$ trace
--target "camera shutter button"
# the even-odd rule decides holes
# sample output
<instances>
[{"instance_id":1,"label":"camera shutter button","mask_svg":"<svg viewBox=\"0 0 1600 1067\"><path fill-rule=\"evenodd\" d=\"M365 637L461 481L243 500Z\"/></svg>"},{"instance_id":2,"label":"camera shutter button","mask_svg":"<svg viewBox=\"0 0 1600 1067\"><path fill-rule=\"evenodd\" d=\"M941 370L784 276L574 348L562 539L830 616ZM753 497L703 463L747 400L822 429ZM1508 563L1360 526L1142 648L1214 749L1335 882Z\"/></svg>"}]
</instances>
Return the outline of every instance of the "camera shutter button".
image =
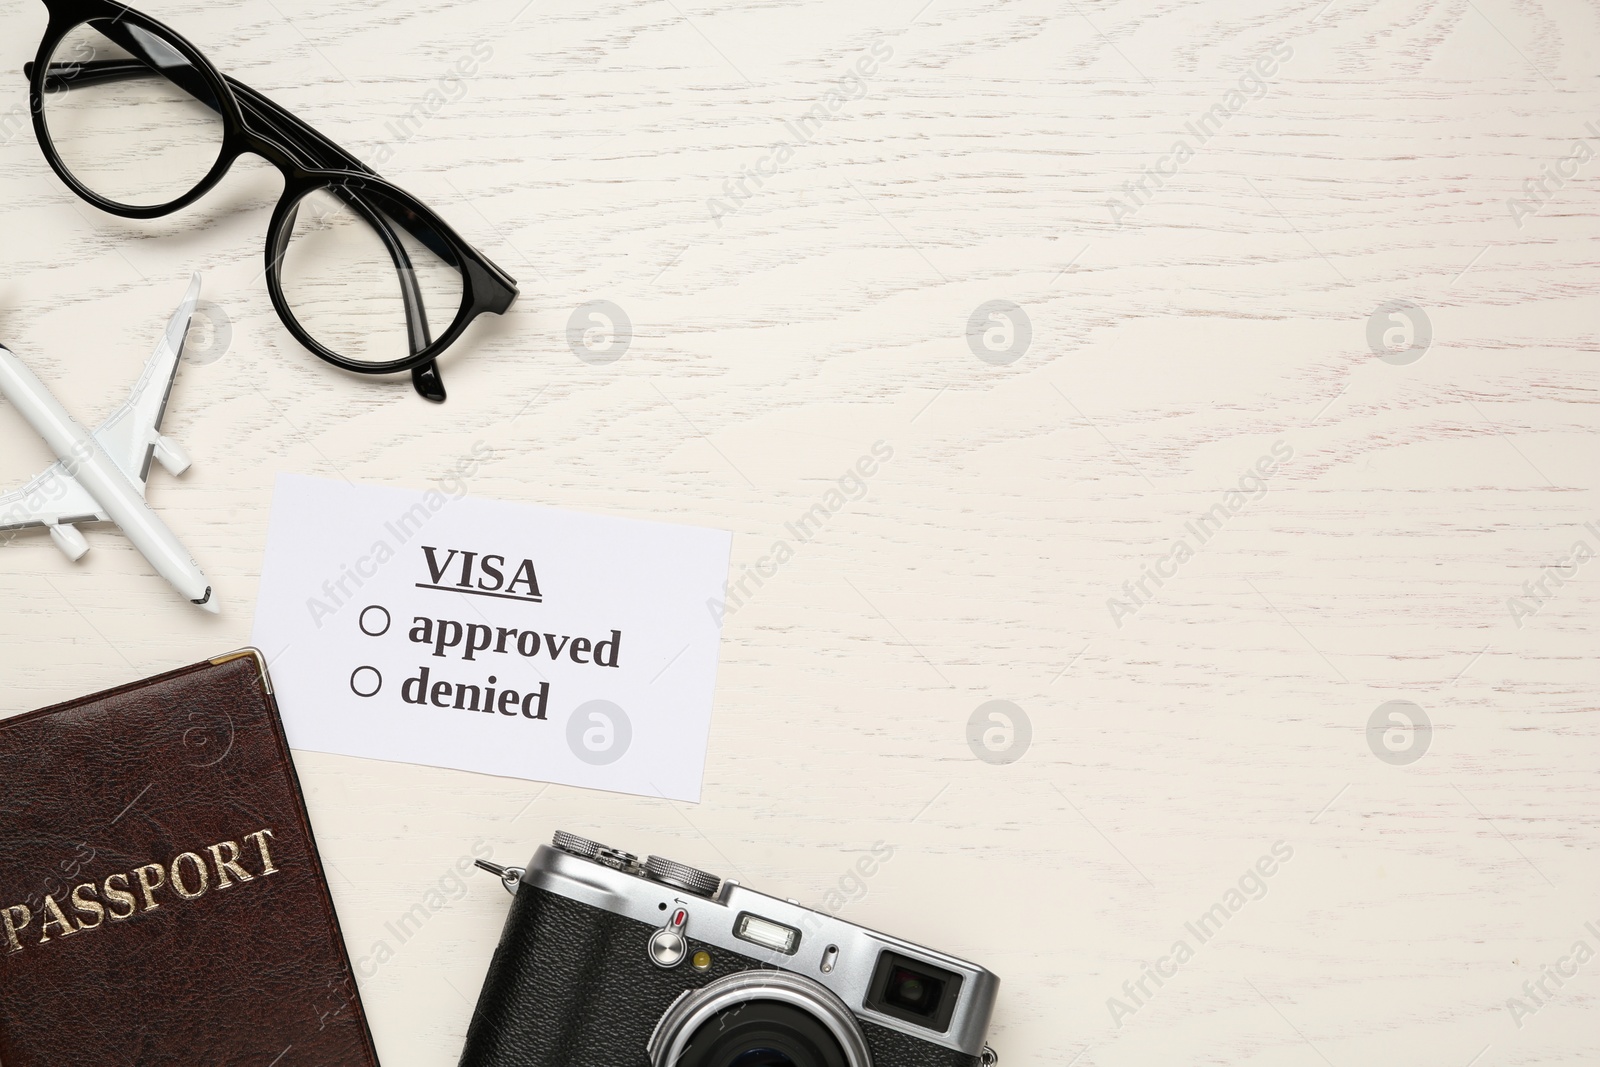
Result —
<instances>
[{"instance_id":1,"label":"camera shutter button","mask_svg":"<svg viewBox=\"0 0 1600 1067\"><path fill-rule=\"evenodd\" d=\"M674 910L666 926L654 932L648 942L648 953L652 963L663 969L675 968L682 963L688 954L688 941L683 932L686 926L688 915L686 910L680 907Z\"/></svg>"},{"instance_id":2,"label":"camera shutter button","mask_svg":"<svg viewBox=\"0 0 1600 1067\"><path fill-rule=\"evenodd\" d=\"M717 876L659 856L648 856L643 868L648 877L665 885L704 897L713 897L722 883Z\"/></svg>"},{"instance_id":3,"label":"camera shutter button","mask_svg":"<svg viewBox=\"0 0 1600 1067\"><path fill-rule=\"evenodd\" d=\"M625 873L636 874L638 869L637 857L630 853L602 846L594 857L594 861L611 868Z\"/></svg>"}]
</instances>

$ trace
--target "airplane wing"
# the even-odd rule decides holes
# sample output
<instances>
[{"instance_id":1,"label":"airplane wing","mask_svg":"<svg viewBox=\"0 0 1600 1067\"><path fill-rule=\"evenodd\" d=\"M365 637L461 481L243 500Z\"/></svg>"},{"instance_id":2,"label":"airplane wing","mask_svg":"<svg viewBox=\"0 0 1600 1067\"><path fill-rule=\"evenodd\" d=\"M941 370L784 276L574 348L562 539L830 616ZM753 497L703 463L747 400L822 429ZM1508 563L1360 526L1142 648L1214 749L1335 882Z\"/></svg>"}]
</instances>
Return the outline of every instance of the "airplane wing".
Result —
<instances>
[{"instance_id":1,"label":"airplane wing","mask_svg":"<svg viewBox=\"0 0 1600 1067\"><path fill-rule=\"evenodd\" d=\"M92 496L57 462L22 488L0 497L0 532L39 526L55 527L74 523L105 521L109 520Z\"/></svg>"},{"instance_id":2,"label":"airplane wing","mask_svg":"<svg viewBox=\"0 0 1600 1067\"><path fill-rule=\"evenodd\" d=\"M172 474L181 474L189 465L188 458L177 445L159 434L159 429L178 367L185 339L200 291L200 277L196 273L184 299L170 320L167 328L127 401L109 416L93 433L93 437L118 467L143 494L147 482L152 457L158 458Z\"/></svg>"}]
</instances>

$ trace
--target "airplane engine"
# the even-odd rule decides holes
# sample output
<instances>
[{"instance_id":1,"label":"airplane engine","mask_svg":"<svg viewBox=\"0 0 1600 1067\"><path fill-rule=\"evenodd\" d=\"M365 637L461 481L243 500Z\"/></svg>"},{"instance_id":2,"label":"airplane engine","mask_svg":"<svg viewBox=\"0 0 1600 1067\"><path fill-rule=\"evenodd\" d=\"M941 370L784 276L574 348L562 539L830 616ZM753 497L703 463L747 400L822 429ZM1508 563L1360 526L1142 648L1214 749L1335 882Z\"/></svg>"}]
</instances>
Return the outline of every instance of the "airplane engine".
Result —
<instances>
[{"instance_id":1,"label":"airplane engine","mask_svg":"<svg viewBox=\"0 0 1600 1067\"><path fill-rule=\"evenodd\" d=\"M179 444L167 436L158 436L153 454L160 464L173 476L182 475L191 465L191 458Z\"/></svg>"},{"instance_id":2,"label":"airplane engine","mask_svg":"<svg viewBox=\"0 0 1600 1067\"><path fill-rule=\"evenodd\" d=\"M49 530L51 537L58 549L72 561L76 562L88 552L89 546L83 535L73 525L50 525Z\"/></svg>"}]
</instances>

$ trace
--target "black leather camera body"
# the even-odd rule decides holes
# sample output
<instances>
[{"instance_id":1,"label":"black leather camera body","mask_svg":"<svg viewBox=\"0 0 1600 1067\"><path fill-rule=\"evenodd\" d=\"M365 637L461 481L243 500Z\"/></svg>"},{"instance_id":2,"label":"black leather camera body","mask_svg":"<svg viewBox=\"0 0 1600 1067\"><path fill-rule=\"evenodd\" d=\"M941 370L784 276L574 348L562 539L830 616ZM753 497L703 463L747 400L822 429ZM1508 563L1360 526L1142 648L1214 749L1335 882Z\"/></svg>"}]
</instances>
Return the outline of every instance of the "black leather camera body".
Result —
<instances>
[{"instance_id":1,"label":"black leather camera body","mask_svg":"<svg viewBox=\"0 0 1600 1067\"><path fill-rule=\"evenodd\" d=\"M540 847L525 870L496 868L514 900L469 1029L460 1067L980 1067L997 1061L984 1042L999 983L994 975L978 966L652 855L646 861L567 833L557 833L553 847Z\"/></svg>"}]
</instances>

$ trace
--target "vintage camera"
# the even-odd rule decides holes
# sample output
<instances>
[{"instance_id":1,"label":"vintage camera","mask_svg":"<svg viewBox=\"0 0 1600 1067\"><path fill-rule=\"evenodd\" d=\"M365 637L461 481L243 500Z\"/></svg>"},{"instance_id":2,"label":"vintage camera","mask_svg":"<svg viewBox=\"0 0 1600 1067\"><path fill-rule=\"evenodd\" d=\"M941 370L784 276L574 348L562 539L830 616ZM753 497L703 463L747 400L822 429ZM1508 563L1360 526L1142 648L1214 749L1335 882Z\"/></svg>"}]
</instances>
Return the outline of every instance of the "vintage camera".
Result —
<instances>
[{"instance_id":1,"label":"vintage camera","mask_svg":"<svg viewBox=\"0 0 1600 1067\"><path fill-rule=\"evenodd\" d=\"M977 1067L997 1062L984 1040L1000 982L993 974L970 963L753 890L658 856L644 859L562 832L550 847L540 847L525 870L481 862L515 897L468 1032L460 1067Z\"/></svg>"}]
</instances>

